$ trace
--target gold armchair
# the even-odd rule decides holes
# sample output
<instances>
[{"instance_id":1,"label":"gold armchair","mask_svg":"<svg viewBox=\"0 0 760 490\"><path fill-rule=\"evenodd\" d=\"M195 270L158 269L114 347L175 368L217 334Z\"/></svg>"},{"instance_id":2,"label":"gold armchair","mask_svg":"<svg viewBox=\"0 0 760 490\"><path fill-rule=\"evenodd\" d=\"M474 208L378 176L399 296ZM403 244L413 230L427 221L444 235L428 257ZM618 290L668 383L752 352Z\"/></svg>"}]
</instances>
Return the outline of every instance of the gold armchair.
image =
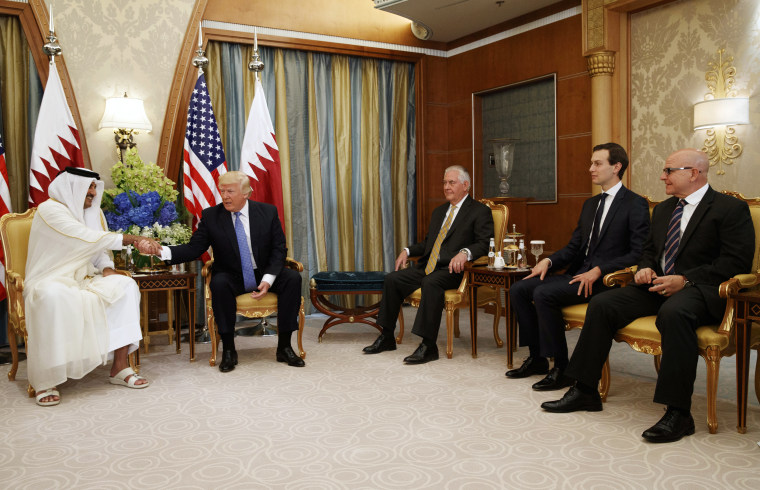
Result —
<instances>
[{"instance_id":1,"label":"gold armchair","mask_svg":"<svg viewBox=\"0 0 760 490\"><path fill-rule=\"evenodd\" d=\"M707 425L710 433L716 433L718 428L716 408L717 387L720 362L723 357L732 356L736 351L734 328L736 317L736 301L733 297L744 289L760 287L760 258L758 246L760 242L760 199L747 199L737 193L724 192L746 201L749 206L756 235L756 248L752 266L753 273L738 275L720 285L720 296L728 300L723 319L720 324L699 326L696 330L699 354L705 360L707 371L706 389L707 399ZM637 319L618 331L614 337L614 341L627 343L635 351L653 355L655 368L659 372L660 360L662 352L660 334L655 324L656 316L645 316ZM563 308L563 315L568 329L582 327L587 304ZM604 277L604 282L607 287L619 286L623 287L633 280L636 268L632 267L611 273ZM603 401L607 396L610 386L609 359L603 369L599 390ZM760 325L752 323L749 345L760 353ZM760 361L756 365L756 396L760 402Z\"/></svg>"},{"instance_id":2,"label":"gold armchair","mask_svg":"<svg viewBox=\"0 0 760 490\"><path fill-rule=\"evenodd\" d=\"M453 337L459 338L460 334L459 325L459 309L469 306L467 274L465 274L458 288L445 291L445 304L447 335L446 357L450 359L453 355ZM477 307L483 307L487 305L493 306L494 312L493 332L495 341L498 347L503 347L503 342L499 336L498 329L502 311L501 298L496 289L484 285L477 292ZM491 208L494 224L494 237L498 248L506 235L509 211L504 204L496 204L486 198L479 201ZM404 300L415 308L419 307L421 299L421 289L417 289ZM402 342L404 331L404 325L403 312L401 312L398 319L400 326L399 334L396 339L398 343ZM476 354L477 338L471 338L473 358L477 357ZM480 258L474 262L478 263L488 259Z\"/></svg>"},{"instance_id":3,"label":"gold armchair","mask_svg":"<svg viewBox=\"0 0 760 490\"><path fill-rule=\"evenodd\" d=\"M278 308L277 293L268 293L259 300L252 299L249 292L236 297L237 307L237 314L250 318L264 318L276 312ZM202 275L204 279L207 323L210 335L212 348L209 364L214 367L218 348L219 338L211 304L211 296L210 283L212 272L213 258L206 262L202 270ZM306 354L303 348L302 338L305 319L303 301L302 296L299 311L299 322L297 340L300 358L305 359ZM303 264L287 256L285 266L299 272L303 272Z\"/></svg>"},{"instance_id":4,"label":"gold armchair","mask_svg":"<svg viewBox=\"0 0 760 490\"><path fill-rule=\"evenodd\" d=\"M36 212L36 207L23 213L10 213L3 215L0 219L0 238L5 258L6 274L6 287L8 303L8 337L12 355L12 365L8 375L9 381L14 381L18 368L18 337L22 338L26 347L28 339L26 327L25 310L23 295L24 281L29 239L33 218ZM139 373L139 369L135 364L135 352L129 355L130 366ZM29 384L26 389L30 397L34 396L35 392L33 387ZM127 271L116 271L121 274L131 276Z\"/></svg>"},{"instance_id":5,"label":"gold armchair","mask_svg":"<svg viewBox=\"0 0 760 490\"><path fill-rule=\"evenodd\" d=\"M23 213L8 213L0 218L0 237L5 258L6 276L6 287L8 303L8 337L12 355L12 365L8 375L9 381L14 381L18 368L18 341L17 336L22 338L26 346L27 338L23 292L28 245L32 221L37 208L33 208ZM28 384L27 391L30 397L34 396L34 389Z\"/></svg>"}]
</instances>

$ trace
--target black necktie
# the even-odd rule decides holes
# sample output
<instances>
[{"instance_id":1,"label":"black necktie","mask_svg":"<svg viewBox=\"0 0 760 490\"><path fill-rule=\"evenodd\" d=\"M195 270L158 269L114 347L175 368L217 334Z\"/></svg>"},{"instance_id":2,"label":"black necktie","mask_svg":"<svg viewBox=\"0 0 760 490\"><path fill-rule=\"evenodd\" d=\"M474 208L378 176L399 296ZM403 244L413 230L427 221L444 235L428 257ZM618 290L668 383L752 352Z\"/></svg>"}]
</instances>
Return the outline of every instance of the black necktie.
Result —
<instances>
[{"instance_id":1,"label":"black necktie","mask_svg":"<svg viewBox=\"0 0 760 490\"><path fill-rule=\"evenodd\" d=\"M598 240L599 234L599 230L601 225L601 221L604 210L604 205L607 194L602 192L596 212L592 231L588 249L588 253L592 252L596 245Z\"/></svg>"}]
</instances>

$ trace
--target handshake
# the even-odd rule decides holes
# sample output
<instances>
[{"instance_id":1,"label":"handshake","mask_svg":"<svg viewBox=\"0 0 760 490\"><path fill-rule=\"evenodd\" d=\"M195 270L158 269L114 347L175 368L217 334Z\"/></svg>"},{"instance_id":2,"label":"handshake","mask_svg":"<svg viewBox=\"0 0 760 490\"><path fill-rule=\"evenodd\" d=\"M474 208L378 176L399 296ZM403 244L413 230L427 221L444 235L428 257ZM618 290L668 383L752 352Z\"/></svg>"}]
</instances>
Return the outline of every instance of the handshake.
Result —
<instances>
[{"instance_id":1,"label":"handshake","mask_svg":"<svg viewBox=\"0 0 760 490\"><path fill-rule=\"evenodd\" d=\"M123 237L123 245L132 245L136 247L140 253L148 255L155 255L160 257L162 252L162 247L159 242L151 238L133 235L125 235Z\"/></svg>"},{"instance_id":2,"label":"handshake","mask_svg":"<svg viewBox=\"0 0 760 490\"><path fill-rule=\"evenodd\" d=\"M143 254L150 255L155 255L160 257L162 252L162 247L160 243L153 239L149 238L143 238L138 240L135 245L139 252Z\"/></svg>"}]
</instances>

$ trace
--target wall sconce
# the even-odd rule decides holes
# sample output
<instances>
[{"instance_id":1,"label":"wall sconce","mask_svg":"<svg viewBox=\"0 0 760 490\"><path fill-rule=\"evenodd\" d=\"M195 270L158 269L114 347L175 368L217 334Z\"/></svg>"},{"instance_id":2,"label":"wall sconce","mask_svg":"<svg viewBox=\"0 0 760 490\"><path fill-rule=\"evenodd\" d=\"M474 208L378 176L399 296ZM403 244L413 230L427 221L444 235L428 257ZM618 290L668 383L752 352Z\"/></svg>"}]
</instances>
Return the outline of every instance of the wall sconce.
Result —
<instances>
[{"instance_id":1,"label":"wall sconce","mask_svg":"<svg viewBox=\"0 0 760 490\"><path fill-rule=\"evenodd\" d=\"M133 135L139 133L135 130L144 130L148 132L152 131L152 126L145 113L144 104L142 99L128 97L125 91L124 97L114 97L106 99L105 111L99 125L99 129L106 128L114 128L115 140L120 161L123 162L123 153L128 149L137 146L133 139Z\"/></svg>"},{"instance_id":2,"label":"wall sconce","mask_svg":"<svg viewBox=\"0 0 760 490\"><path fill-rule=\"evenodd\" d=\"M723 165L730 165L742 154L743 149L735 133L734 125L749 124L749 97L736 97L733 87L736 70L732 65L733 57L729 56L724 63L723 58L724 49L719 49L718 54L718 61L709 63L710 68L705 77L710 93L706 94L704 101L698 102L694 105L694 130L707 129L707 136L702 149L708 156L711 166L720 165L717 175L724 175Z\"/></svg>"}]
</instances>

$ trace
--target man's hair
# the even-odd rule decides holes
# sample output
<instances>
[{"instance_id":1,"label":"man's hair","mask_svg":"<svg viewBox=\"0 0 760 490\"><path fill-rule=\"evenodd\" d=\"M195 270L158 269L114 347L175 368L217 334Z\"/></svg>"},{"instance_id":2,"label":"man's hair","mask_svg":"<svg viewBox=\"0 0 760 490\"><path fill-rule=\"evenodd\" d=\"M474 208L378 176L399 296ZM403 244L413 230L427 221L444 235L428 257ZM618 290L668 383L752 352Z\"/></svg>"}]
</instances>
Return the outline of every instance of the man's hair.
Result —
<instances>
[{"instance_id":1,"label":"man's hair","mask_svg":"<svg viewBox=\"0 0 760 490\"><path fill-rule=\"evenodd\" d=\"M618 177L621 181L629 163L628 155L620 144L610 142L610 143L599 144L593 147L593 151L608 150L609 154L609 164L614 165L617 163L621 163L621 168L618 173Z\"/></svg>"},{"instance_id":2,"label":"man's hair","mask_svg":"<svg viewBox=\"0 0 760 490\"><path fill-rule=\"evenodd\" d=\"M242 172L238 171L229 171L219 177L218 182L218 186L226 185L235 184L239 185L241 192L244 194L250 193L252 190L250 186L250 182L248 176Z\"/></svg>"},{"instance_id":3,"label":"man's hair","mask_svg":"<svg viewBox=\"0 0 760 490\"><path fill-rule=\"evenodd\" d=\"M471 184L470 175L464 167L460 165L455 165L445 168L444 175L451 171L457 171L459 176L459 180L461 183L465 183Z\"/></svg>"}]
</instances>

